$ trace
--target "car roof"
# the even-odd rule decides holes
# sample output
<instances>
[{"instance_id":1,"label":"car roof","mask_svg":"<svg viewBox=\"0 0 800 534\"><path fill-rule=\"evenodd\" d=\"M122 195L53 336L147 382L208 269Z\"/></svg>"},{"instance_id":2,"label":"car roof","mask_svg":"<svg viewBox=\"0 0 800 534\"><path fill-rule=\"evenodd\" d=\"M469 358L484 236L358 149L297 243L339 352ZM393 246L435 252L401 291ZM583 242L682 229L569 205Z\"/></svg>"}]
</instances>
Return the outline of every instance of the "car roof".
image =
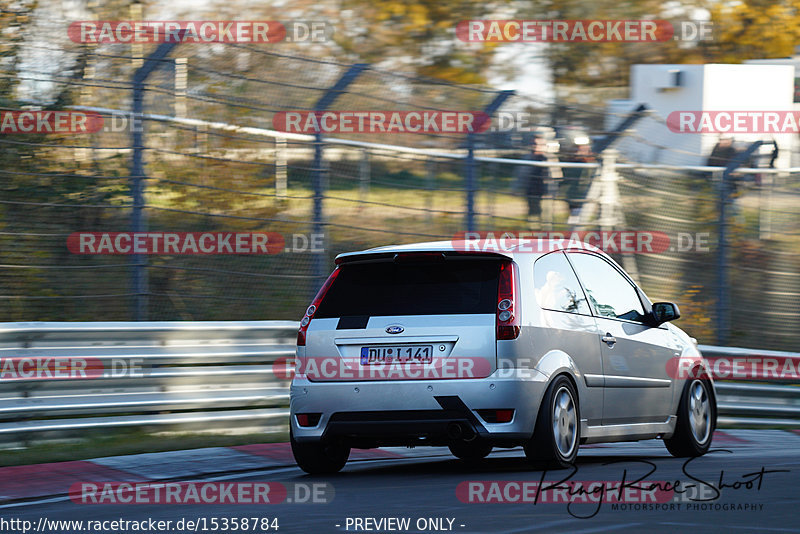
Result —
<instances>
[{"instance_id":1,"label":"car roof","mask_svg":"<svg viewBox=\"0 0 800 534\"><path fill-rule=\"evenodd\" d=\"M343 253L336 256L336 263L358 256L377 254L409 252L465 252L479 254L490 254L513 258L524 255L540 256L555 250L587 250L605 255L601 249L587 243L566 239L539 239L533 238L510 239L500 240L503 234L491 235L485 233L479 240L448 240L384 246L358 251Z\"/></svg>"}]
</instances>

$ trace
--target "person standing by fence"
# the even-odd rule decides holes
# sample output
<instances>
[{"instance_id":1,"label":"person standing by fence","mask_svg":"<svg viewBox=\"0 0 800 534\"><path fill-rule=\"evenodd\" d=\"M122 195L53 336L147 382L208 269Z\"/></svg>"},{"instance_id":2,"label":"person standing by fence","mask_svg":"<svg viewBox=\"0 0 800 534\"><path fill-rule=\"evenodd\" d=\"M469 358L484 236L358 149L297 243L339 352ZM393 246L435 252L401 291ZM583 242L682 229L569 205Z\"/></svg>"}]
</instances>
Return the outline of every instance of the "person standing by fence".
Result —
<instances>
[{"instance_id":1,"label":"person standing by fence","mask_svg":"<svg viewBox=\"0 0 800 534\"><path fill-rule=\"evenodd\" d=\"M549 167L543 166L529 166L526 175L526 179L524 183L528 206L528 220L534 217L541 220L541 203L542 197L545 192L546 184L549 177ZM527 160L543 162L547 160L547 141L543 135L537 135L533 138L531 147L532 151Z\"/></svg>"}]
</instances>

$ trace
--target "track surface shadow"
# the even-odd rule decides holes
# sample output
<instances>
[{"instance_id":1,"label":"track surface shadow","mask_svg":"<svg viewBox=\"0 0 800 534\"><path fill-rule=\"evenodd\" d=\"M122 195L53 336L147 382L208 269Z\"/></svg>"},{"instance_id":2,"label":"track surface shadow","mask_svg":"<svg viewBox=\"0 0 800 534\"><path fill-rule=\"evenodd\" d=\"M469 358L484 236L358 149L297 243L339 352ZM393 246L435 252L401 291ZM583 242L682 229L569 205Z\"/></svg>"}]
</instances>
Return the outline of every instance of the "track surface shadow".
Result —
<instances>
[{"instance_id":1,"label":"track surface shadow","mask_svg":"<svg viewBox=\"0 0 800 534\"><path fill-rule=\"evenodd\" d=\"M511 456L489 457L476 463L468 463L453 457L412 458L382 461L352 463L347 465L343 471L335 475L326 475L325 479L366 479L391 475L401 475L405 476L422 475L478 476L483 475L519 474L529 478L546 470L549 475L556 476L560 473L568 474L570 469L555 469L528 461L520 450L519 456ZM681 466L686 459L674 458L665 450L663 454L644 454L622 453L579 455L576 462L577 471L589 469L593 471L603 471L614 465L621 465L629 462L637 464L648 462L665 467ZM300 475L301 477L316 478L310 475Z\"/></svg>"}]
</instances>

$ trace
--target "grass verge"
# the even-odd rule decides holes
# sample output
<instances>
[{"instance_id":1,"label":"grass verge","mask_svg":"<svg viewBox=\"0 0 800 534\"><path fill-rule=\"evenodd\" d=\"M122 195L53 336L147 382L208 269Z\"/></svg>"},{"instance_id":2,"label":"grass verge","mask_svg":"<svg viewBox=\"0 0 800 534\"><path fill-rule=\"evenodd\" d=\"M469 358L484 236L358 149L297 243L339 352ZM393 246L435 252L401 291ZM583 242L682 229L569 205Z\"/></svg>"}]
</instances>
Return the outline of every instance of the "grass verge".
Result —
<instances>
[{"instance_id":1,"label":"grass verge","mask_svg":"<svg viewBox=\"0 0 800 534\"><path fill-rule=\"evenodd\" d=\"M231 435L214 435L194 433L171 434L154 434L138 431L120 432L65 442L51 442L32 445L24 448L0 450L0 466L11 466L90 459L111 456L213 447L225 447L259 443L288 442L288 432L266 434L262 433Z\"/></svg>"}]
</instances>

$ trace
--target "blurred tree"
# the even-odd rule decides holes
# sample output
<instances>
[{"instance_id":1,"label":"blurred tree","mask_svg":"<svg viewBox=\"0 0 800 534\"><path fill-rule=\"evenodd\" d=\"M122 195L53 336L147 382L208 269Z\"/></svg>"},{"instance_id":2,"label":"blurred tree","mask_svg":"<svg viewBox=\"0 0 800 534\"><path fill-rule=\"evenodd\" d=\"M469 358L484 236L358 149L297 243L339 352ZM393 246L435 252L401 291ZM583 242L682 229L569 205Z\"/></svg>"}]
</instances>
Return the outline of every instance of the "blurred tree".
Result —
<instances>
[{"instance_id":1,"label":"blurred tree","mask_svg":"<svg viewBox=\"0 0 800 534\"><path fill-rule=\"evenodd\" d=\"M484 83L497 43L483 43L477 46L459 41L455 36L455 26L460 20L494 18L492 14L505 7L509 15L513 13L510 1L481 2L473 0L461 0L449 2L434 0L403 1L399 0L341 0L342 17L350 18L360 26L360 30L336 33L336 41L346 54L358 57L360 61L384 65L388 68L411 66L416 74L438 78L458 83Z\"/></svg>"},{"instance_id":2,"label":"blurred tree","mask_svg":"<svg viewBox=\"0 0 800 534\"><path fill-rule=\"evenodd\" d=\"M638 63L689 63L702 61L703 55L701 45L683 45L674 39L663 42L603 42L551 43L546 45L545 55L552 71L555 84L603 87L628 85L630 65ZM661 20L690 19L689 14L696 4L680 0L666 4L659 0L600 0L589 2L574 0L539 0L519 9L519 18L562 20L640 20L644 19Z\"/></svg>"},{"instance_id":3,"label":"blurred tree","mask_svg":"<svg viewBox=\"0 0 800 534\"><path fill-rule=\"evenodd\" d=\"M119 215L119 210L105 210L87 206L115 201L128 188L113 177L119 176L119 169L101 168L97 163L78 156L75 146L92 146L91 135L32 133L4 133L0 136L0 261L5 267L0 270L0 296L5 296L0 320L39 320L89 317L80 299L48 300L53 296L80 292L82 287L99 283L100 277L73 269L54 269L58 265L68 266L95 260L71 256L66 249L66 235L72 231L96 227L102 220ZM71 43L66 38L66 24L56 4L36 1L1 1L0 11L0 107L3 111L24 109L63 110L80 101L90 51L85 47ZM54 34L52 27L64 28L64 34Z\"/></svg>"},{"instance_id":4,"label":"blurred tree","mask_svg":"<svg viewBox=\"0 0 800 534\"><path fill-rule=\"evenodd\" d=\"M10 73L15 72L19 59L19 51L23 41L23 27L29 22L31 13L37 3L33 0L26 1L0 0L0 70L2 74L0 81L0 104L5 105L8 99L17 83L17 78Z\"/></svg>"},{"instance_id":5,"label":"blurred tree","mask_svg":"<svg viewBox=\"0 0 800 534\"><path fill-rule=\"evenodd\" d=\"M800 0L744 0L739 2L716 2L709 8L714 26L714 41L708 47L708 57L712 62L737 63L747 59L773 58L792 56L795 47L800 43Z\"/></svg>"}]
</instances>

